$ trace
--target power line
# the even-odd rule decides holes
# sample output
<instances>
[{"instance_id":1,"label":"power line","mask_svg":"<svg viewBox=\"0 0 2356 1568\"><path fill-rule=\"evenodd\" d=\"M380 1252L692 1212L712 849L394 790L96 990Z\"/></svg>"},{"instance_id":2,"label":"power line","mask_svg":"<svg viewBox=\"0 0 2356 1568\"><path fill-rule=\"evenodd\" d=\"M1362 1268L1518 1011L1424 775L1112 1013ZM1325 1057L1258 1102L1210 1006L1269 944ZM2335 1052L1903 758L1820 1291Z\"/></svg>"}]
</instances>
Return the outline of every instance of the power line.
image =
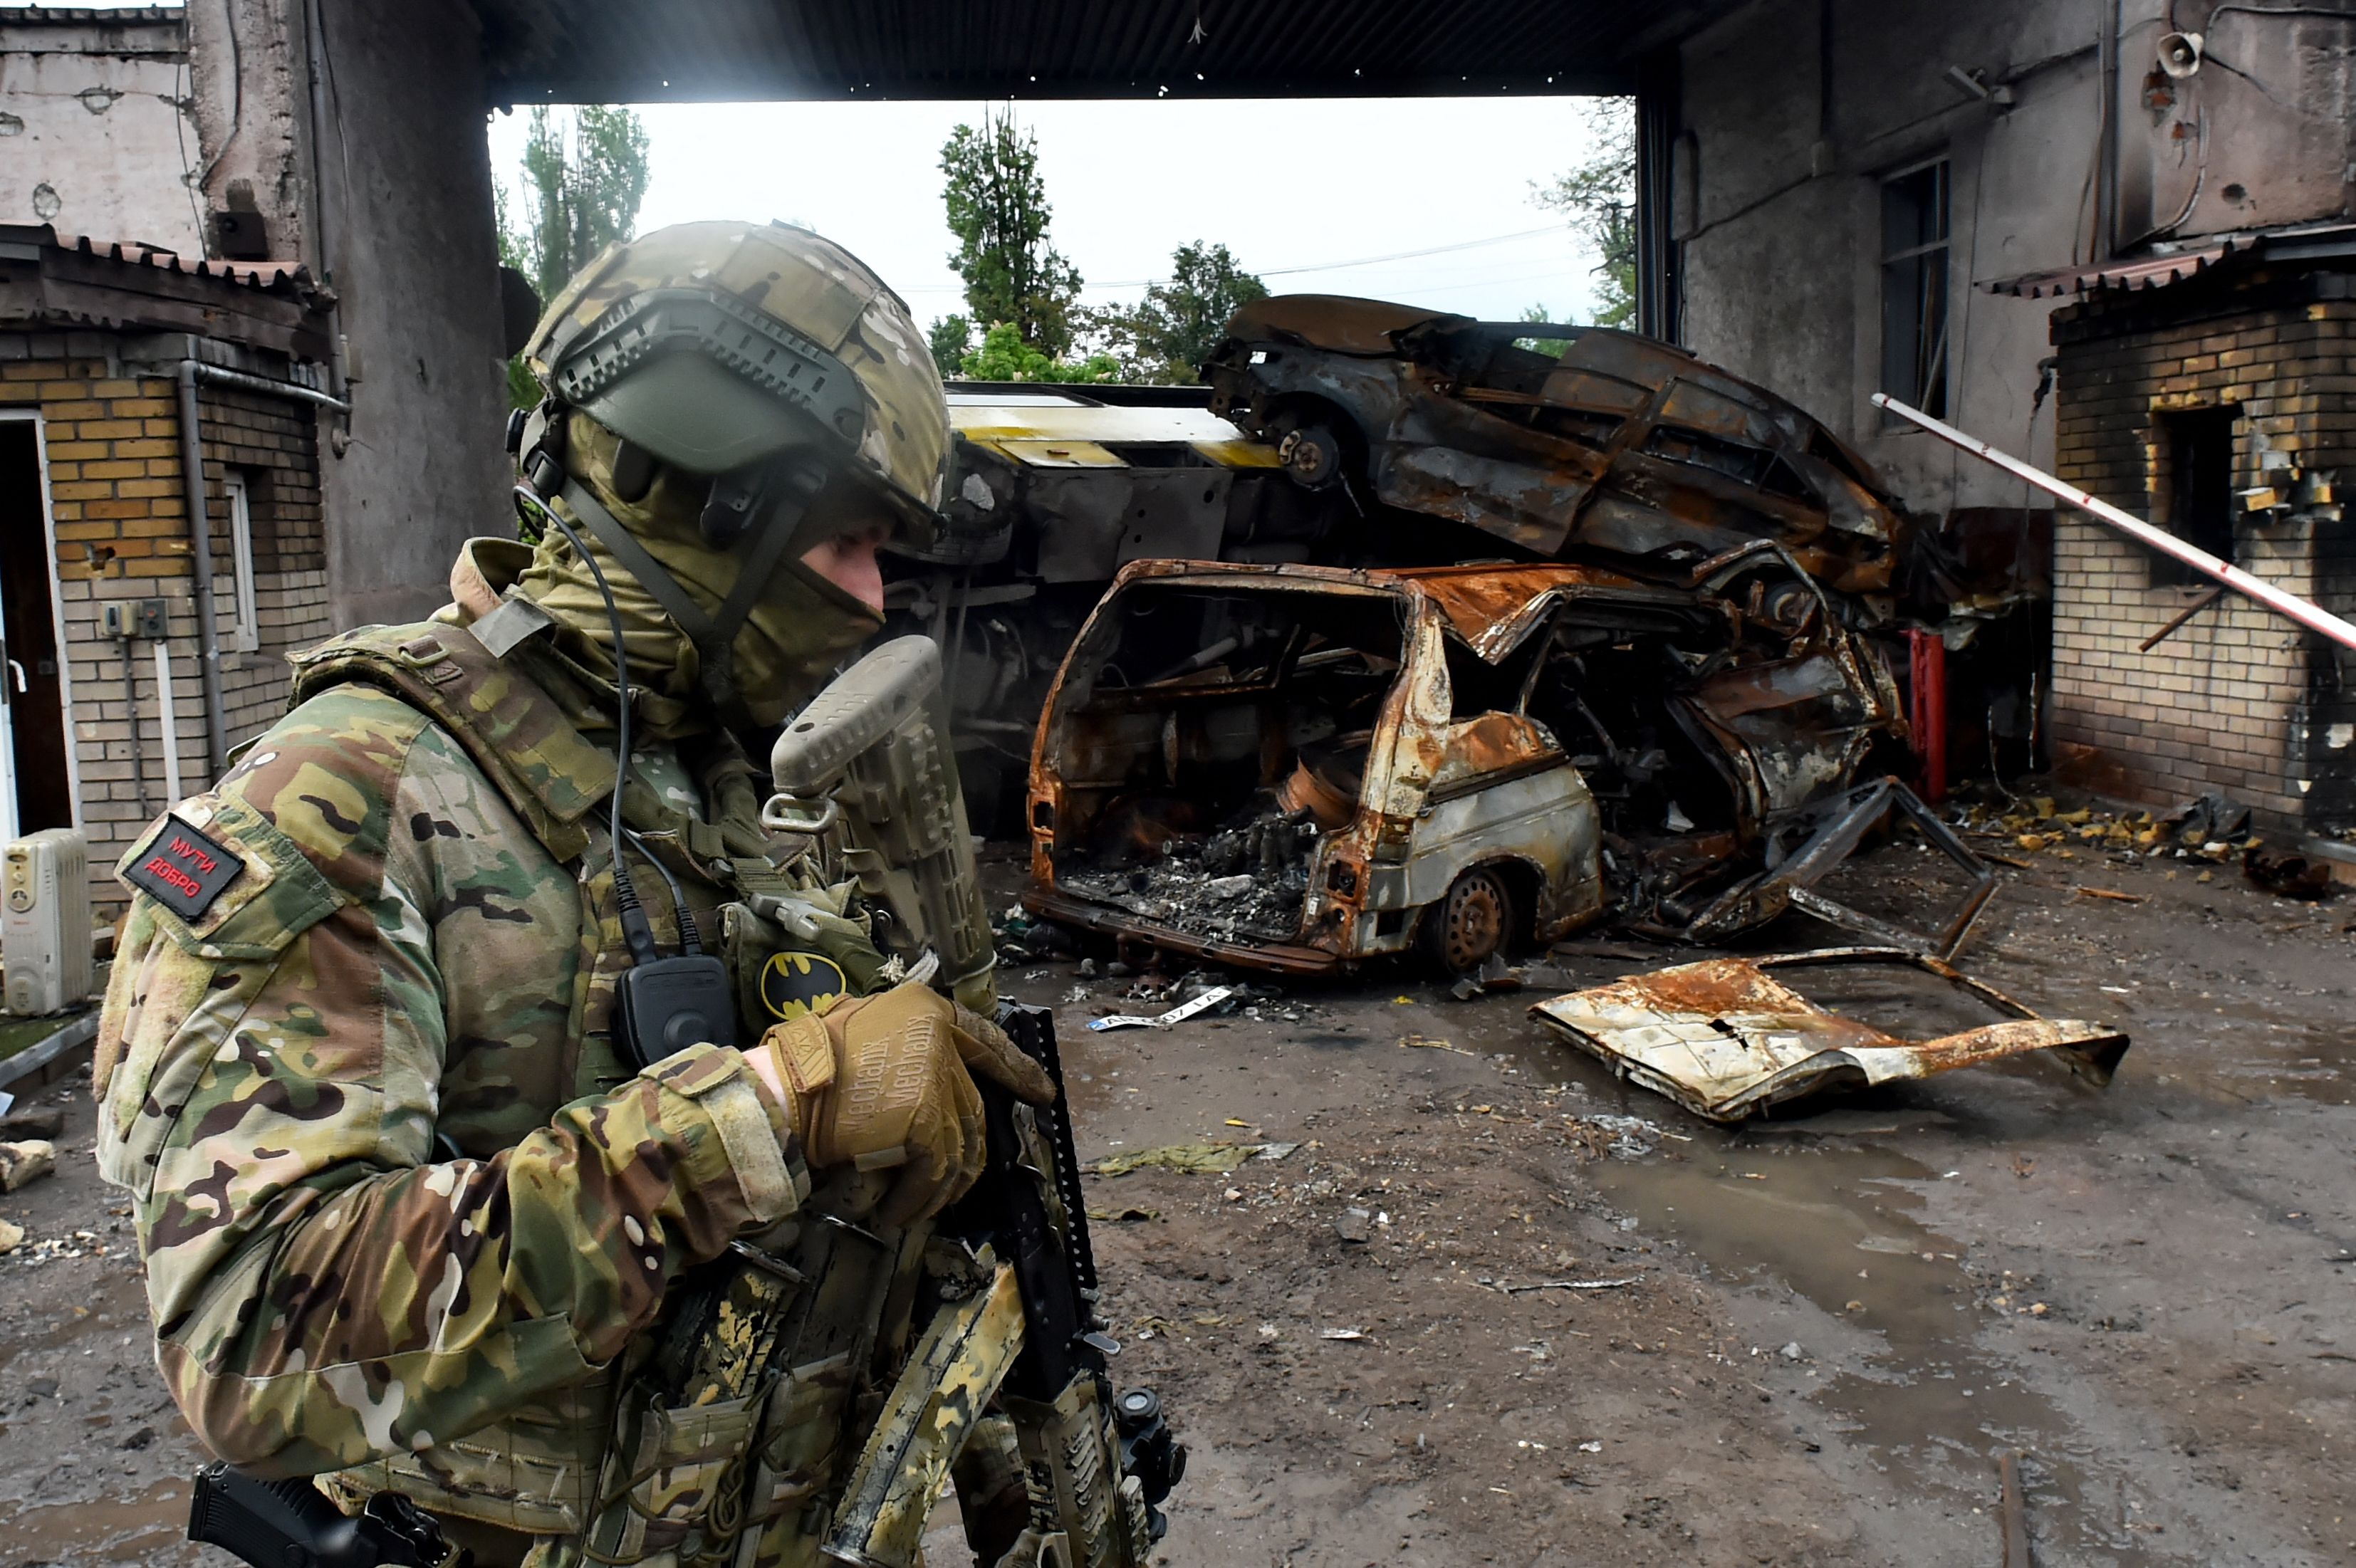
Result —
<instances>
[{"instance_id":1,"label":"power line","mask_svg":"<svg viewBox=\"0 0 2356 1568\"><path fill-rule=\"evenodd\" d=\"M1563 231L1560 224L1551 224L1512 233L1408 251L1345 260L1258 270L1253 275L1264 278L1338 270L1426 257L1494 245ZM1170 281L1165 278L1109 281L1090 285L1104 288L1146 287Z\"/></svg>"}]
</instances>

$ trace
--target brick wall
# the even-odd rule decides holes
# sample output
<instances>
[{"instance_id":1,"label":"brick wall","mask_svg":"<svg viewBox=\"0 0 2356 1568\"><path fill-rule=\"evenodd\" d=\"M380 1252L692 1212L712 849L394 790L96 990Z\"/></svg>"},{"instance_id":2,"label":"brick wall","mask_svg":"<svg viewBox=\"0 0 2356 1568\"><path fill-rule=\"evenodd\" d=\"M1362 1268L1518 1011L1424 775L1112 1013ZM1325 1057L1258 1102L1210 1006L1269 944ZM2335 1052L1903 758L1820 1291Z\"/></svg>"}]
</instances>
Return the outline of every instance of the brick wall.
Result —
<instances>
[{"instance_id":1,"label":"brick wall","mask_svg":"<svg viewBox=\"0 0 2356 1568\"><path fill-rule=\"evenodd\" d=\"M2138 645L2198 600L2211 586L2153 585L2152 553L2097 524L2066 512L2056 520L2051 720L2055 741L2096 747L2105 755L2105 782L2126 795L2158 805L2218 789L2247 802L2277 825L2305 823L2315 763L2307 739L2317 689L2308 634L2231 593L2147 653ZM2160 422L2170 412L2236 405L2233 488L2243 491L2305 470L2339 470L2356 482L2356 384L2348 357L2356 301L2265 302L2197 295L2201 319L2162 325L2152 295L2109 312L2083 307L2057 318L2061 381L2057 464L2061 476L2137 516L2168 524L2170 457ZM2234 564L2306 597L2319 594L2318 556L2342 549L2342 524L2243 512L2235 503Z\"/></svg>"},{"instance_id":2,"label":"brick wall","mask_svg":"<svg viewBox=\"0 0 2356 1568\"><path fill-rule=\"evenodd\" d=\"M219 589L217 607L225 621L233 613L234 594L226 478L233 471L244 478L251 517L259 633L253 651L223 651L221 679L230 741L233 745L263 730L284 711L288 673L284 655L329 635L324 535L315 427L310 406L229 389L199 387L199 418Z\"/></svg>"},{"instance_id":3,"label":"brick wall","mask_svg":"<svg viewBox=\"0 0 2356 1568\"><path fill-rule=\"evenodd\" d=\"M196 793L209 783L192 571L181 475L175 379L119 362L110 334L0 333L0 408L35 410L42 418L81 824L89 839L95 895L104 904L122 901L111 866L147 821L169 805L152 643L134 644L127 698L123 645L104 631L106 606L155 597L165 601L176 753L184 791ZM258 646L245 653L225 645L220 663L231 743L262 729L284 709L286 652L329 634L315 427L307 406L206 387L198 398L212 531L215 604L225 624L235 613L236 592L223 481L232 468L246 475L253 528Z\"/></svg>"}]
</instances>

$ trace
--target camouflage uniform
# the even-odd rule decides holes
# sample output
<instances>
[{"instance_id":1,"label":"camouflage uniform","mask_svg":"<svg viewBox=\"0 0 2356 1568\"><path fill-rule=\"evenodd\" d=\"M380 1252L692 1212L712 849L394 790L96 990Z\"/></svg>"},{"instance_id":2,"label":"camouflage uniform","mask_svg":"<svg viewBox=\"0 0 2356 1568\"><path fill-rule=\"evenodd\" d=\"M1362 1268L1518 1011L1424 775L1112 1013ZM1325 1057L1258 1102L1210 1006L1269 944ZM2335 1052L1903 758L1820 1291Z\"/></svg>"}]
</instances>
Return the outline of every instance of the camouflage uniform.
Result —
<instances>
[{"instance_id":1,"label":"camouflage uniform","mask_svg":"<svg viewBox=\"0 0 2356 1568\"><path fill-rule=\"evenodd\" d=\"M543 1539L535 1562L573 1562L594 1500L636 1488L642 1506L609 1531L608 1557L653 1554L704 1508L725 1459L740 1515L782 1521L826 1488L841 1429L849 1361L839 1353L741 1411L701 1411L684 1423L616 1397L649 1358L648 1331L680 1281L751 1235L791 1256L811 1182L787 1118L736 1051L698 1045L635 1072L607 1037L614 979L626 965L601 808L617 773L609 746L581 731L608 726L612 694L545 631L497 658L446 609L438 624L352 633L297 658L297 706L177 816L241 861L242 872L192 922L145 893L132 904L102 1017L101 1168L135 1197L162 1371L196 1432L220 1455L263 1474L346 1470L348 1491L395 1486L434 1510ZM691 735L656 761L672 787L625 789L625 819L678 881L699 930L725 944L754 1031L833 990L865 990L886 967L838 889L759 828L750 771L730 741ZM667 884L634 855L641 899L667 951L681 935ZM807 1561L811 1548L782 1523L724 1561ZM799 912L804 937L791 940L739 901L761 891ZM869 1318L890 1259L841 1286ZM676 809L683 764L701 783L702 811ZM482 568L497 582L521 563L504 554ZM767 1438L750 1470L738 1451Z\"/></svg>"}]
</instances>

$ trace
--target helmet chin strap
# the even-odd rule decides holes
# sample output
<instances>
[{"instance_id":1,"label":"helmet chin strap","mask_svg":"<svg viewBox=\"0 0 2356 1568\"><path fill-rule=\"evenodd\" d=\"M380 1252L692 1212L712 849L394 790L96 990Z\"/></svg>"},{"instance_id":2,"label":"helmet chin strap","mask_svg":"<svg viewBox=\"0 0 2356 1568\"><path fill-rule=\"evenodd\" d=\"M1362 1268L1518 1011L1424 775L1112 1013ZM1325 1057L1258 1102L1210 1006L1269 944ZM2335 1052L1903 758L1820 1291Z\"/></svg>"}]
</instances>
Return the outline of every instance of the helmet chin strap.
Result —
<instances>
[{"instance_id":1,"label":"helmet chin strap","mask_svg":"<svg viewBox=\"0 0 2356 1568\"><path fill-rule=\"evenodd\" d=\"M734 641L798 540L809 506L826 482L823 471L814 463L787 459L770 464L765 482L734 490L747 504L730 504L729 512L752 512L728 548L740 566L736 582L716 613L708 613L580 481L567 473L557 495L616 560L657 601L698 653L699 684L716 713L730 725L748 724L751 719L734 679Z\"/></svg>"}]
</instances>

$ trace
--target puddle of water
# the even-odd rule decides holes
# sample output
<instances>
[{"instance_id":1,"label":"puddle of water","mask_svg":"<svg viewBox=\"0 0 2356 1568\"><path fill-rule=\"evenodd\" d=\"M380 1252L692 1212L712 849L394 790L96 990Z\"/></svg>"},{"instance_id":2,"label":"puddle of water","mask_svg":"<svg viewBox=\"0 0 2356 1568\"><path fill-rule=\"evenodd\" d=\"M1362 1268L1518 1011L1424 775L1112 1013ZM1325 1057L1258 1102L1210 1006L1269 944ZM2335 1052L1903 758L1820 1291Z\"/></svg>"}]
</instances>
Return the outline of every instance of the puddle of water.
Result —
<instances>
[{"instance_id":1,"label":"puddle of water","mask_svg":"<svg viewBox=\"0 0 2356 1568\"><path fill-rule=\"evenodd\" d=\"M1937 1179L1939 1172L1880 1143L1892 1137L1966 1136L1974 1115L1963 1106L1931 1106L1919 1085L1879 1091L1737 1130L1690 1118L1669 1101L1616 1080L1601 1063L1528 1028L1522 1005L1469 1004L1451 1034L1458 1043L1520 1070L1522 1083L1570 1083L1584 1097L1580 1111L1638 1115L1693 1141L1674 1146L1683 1158L1608 1159L1588 1168L1601 1195L1652 1237L1672 1239L1723 1278L1786 1285L1827 1313L1879 1339L1863 1369L1827 1377L1810 1398L1907 1488L1967 1507L1987 1507L1999 1450L2022 1449L2032 1514L2054 1560L2128 1567L2149 1561L2119 1520L2115 1481L2101 1476L2101 1456L2052 1403L2021 1384L2014 1370L1978 1344L1984 1316L1955 1242L1923 1226L1912 1184ZM1977 1074L2028 1072L2044 1063L2003 1063Z\"/></svg>"},{"instance_id":2,"label":"puddle of water","mask_svg":"<svg viewBox=\"0 0 2356 1568\"><path fill-rule=\"evenodd\" d=\"M2076 1439L2068 1418L1976 1343L1982 1316L1954 1242L1923 1227L1913 1216L1922 1204L1902 1184L1935 1179L1937 1173L1897 1152L1853 1143L1795 1150L1675 1119L1697 1136L1685 1160L1609 1161L1591 1168L1601 1192L1651 1235L1673 1238L1725 1278L1772 1280L1801 1294L1824 1311L1878 1336L1882 1343L1861 1372L1837 1374L1810 1397L1913 1489L1946 1492L1967 1506L1986 1506L1996 1455L2008 1446L2029 1452L2031 1501L2049 1542L2122 1565L2145 1562L2131 1538L2108 1527L2112 1488L2088 1474L2094 1450Z\"/></svg>"},{"instance_id":3,"label":"puddle of water","mask_svg":"<svg viewBox=\"0 0 2356 1568\"><path fill-rule=\"evenodd\" d=\"M185 1540L188 1515L188 1492L185 1481L164 1481L136 1498L42 1506L0 1505L0 1534L18 1562L56 1563L128 1563Z\"/></svg>"}]
</instances>

